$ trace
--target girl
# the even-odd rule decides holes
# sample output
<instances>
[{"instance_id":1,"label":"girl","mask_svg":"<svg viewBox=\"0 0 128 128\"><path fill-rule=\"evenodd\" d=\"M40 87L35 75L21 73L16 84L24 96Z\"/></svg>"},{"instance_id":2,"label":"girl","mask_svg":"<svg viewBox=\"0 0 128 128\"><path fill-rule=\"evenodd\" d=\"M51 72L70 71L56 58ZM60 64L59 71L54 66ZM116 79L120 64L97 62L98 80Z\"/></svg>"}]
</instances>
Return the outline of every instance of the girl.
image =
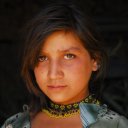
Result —
<instances>
[{"instance_id":1,"label":"girl","mask_svg":"<svg viewBox=\"0 0 128 128\"><path fill-rule=\"evenodd\" d=\"M96 89L100 81L104 75L106 64L106 54L102 47L100 40L88 18L78 9L74 5L60 4L54 4L47 7L29 23L29 25L26 40L26 46L24 52L23 64L22 69L22 75L29 90L32 97L32 101L30 105L28 110L22 113L19 113L8 119L2 127L3 128L59 128L83 128L125 128L128 126L128 122L126 118L108 109L106 105L102 105L98 99L98 93Z\"/></svg>"}]
</instances>

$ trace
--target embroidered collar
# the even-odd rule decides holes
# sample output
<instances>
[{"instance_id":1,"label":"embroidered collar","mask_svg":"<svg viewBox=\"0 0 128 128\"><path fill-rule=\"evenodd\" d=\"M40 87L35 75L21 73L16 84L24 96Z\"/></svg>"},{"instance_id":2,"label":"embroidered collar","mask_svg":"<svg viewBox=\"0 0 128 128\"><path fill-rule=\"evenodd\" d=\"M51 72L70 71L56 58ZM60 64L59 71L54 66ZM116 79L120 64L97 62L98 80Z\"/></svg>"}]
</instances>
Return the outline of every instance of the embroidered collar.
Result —
<instances>
[{"instance_id":1,"label":"embroidered collar","mask_svg":"<svg viewBox=\"0 0 128 128\"><path fill-rule=\"evenodd\" d=\"M82 103L88 103L99 104L99 101L96 99L95 99L93 95L89 95L89 96L82 100L82 101L75 103L66 105L62 105L56 104L50 101L48 106L47 108L42 110L42 111L51 117L60 118L69 117L76 114L80 113L79 105Z\"/></svg>"}]
</instances>

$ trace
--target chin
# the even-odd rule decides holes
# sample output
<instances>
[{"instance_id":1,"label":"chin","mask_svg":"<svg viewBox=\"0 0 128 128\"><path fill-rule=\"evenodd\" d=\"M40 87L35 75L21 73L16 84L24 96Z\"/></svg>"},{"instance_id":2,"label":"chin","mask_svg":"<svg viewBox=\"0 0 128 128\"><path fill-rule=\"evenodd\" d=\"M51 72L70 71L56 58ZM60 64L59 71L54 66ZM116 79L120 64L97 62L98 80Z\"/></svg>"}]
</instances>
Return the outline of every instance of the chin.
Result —
<instances>
[{"instance_id":1,"label":"chin","mask_svg":"<svg viewBox=\"0 0 128 128\"><path fill-rule=\"evenodd\" d=\"M56 98L58 97L52 98L54 97L51 98L49 97L50 100L55 103L64 105L68 104L68 99L65 99L60 97Z\"/></svg>"}]
</instances>

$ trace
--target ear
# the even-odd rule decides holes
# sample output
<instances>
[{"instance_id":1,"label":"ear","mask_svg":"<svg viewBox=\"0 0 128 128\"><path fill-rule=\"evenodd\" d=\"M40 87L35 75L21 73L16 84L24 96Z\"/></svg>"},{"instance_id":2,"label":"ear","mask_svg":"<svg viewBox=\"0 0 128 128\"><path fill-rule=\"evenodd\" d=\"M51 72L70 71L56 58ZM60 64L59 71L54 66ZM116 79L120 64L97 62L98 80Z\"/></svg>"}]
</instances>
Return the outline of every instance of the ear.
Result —
<instances>
[{"instance_id":1,"label":"ear","mask_svg":"<svg viewBox=\"0 0 128 128\"><path fill-rule=\"evenodd\" d=\"M97 71L99 69L99 65L97 61L94 59L92 59L92 71Z\"/></svg>"}]
</instances>

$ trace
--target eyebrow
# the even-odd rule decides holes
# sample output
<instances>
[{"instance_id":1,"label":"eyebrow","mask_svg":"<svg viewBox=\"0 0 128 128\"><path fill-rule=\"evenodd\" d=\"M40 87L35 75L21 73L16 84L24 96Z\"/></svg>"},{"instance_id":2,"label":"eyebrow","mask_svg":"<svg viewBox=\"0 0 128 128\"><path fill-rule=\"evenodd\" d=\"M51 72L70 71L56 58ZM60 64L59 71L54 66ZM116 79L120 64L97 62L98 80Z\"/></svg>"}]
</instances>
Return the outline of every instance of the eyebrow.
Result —
<instances>
[{"instance_id":1,"label":"eyebrow","mask_svg":"<svg viewBox=\"0 0 128 128\"><path fill-rule=\"evenodd\" d=\"M81 49L77 47L70 47L70 48L59 50L61 49L56 50L59 52L67 52L74 51L81 52ZM41 53L47 53L47 51L43 50L42 49Z\"/></svg>"},{"instance_id":2,"label":"eyebrow","mask_svg":"<svg viewBox=\"0 0 128 128\"><path fill-rule=\"evenodd\" d=\"M64 52L75 51L79 51L80 53L81 49L77 47L70 47L70 48L62 50L57 50L60 52Z\"/></svg>"}]
</instances>

